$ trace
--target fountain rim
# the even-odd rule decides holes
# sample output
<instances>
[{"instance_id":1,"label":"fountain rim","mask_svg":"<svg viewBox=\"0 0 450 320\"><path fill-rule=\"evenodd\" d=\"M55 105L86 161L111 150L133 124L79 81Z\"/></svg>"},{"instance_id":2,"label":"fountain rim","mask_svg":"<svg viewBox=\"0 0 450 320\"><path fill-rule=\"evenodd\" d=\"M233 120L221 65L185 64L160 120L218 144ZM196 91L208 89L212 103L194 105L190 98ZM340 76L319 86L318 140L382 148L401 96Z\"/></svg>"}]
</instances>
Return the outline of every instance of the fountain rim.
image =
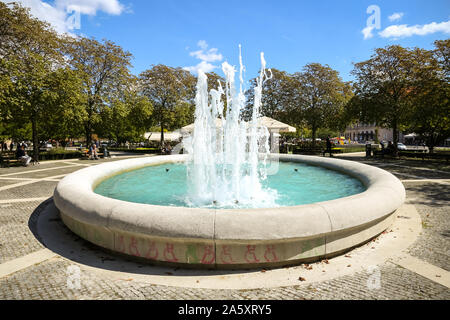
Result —
<instances>
[{"instance_id":1,"label":"fountain rim","mask_svg":"<svg viewBox=\"0 0 450 320\"><path fill-rule=\"evenodd\" d=\"M364 242L375 236L374 232L383 232L392 221L393 214L405 201L405 190L402 183L393 175L381 169L352 161L312 156L277 154L271 154L269 159L277 158L281 161L299 162L322 167L344 173L361 181L366 186L366 191L350 196L327 201L301 205L271 208L241 209L224 209L177 207L143 204L108 198L95 193L94 188L102 181L121 172L139 169L146 166L186 160L187 155L158 156L130 159L107 163L79 170L63 178L58 184L54 193L54 201L66 226L84 239L116 252L120 236L139 239L149 238L162 242L172 241L181 247L181 242L194 242L200 245L228 245L236 247L236 251L245 249L247 245L265 246L273 244L286 246L285 251L294 250L295 243L323 239L325 249L307 254L306 258L331 255ZM282 259L276 263L302 261L306 256L301 254L288 254L289 259ZM102 241L95 240L95 232L101 235ZM247 263L238 263L232 265L246 267ZM269 266L274 264L269 262L256 264Z\"/></svg>"}]
</instances>

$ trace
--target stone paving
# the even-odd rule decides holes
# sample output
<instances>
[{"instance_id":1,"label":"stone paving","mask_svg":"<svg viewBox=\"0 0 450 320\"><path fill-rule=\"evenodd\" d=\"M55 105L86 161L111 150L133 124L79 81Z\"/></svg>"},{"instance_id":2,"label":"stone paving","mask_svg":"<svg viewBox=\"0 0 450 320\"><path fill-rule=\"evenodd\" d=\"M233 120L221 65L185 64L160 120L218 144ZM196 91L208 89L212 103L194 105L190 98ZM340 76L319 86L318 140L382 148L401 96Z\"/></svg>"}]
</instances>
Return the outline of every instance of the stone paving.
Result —
<instances>
[{"instance_id":1,"label":"stone paving","mask_svg":"<svg viewBox=\"0 0 450 320\"><path fill-rule=\"evenodd\" d=\"M7 204L0 204L0 235L0 264L5 262L28 254L44 248L40 242L36 241L35 237L29 227L29 220L32 213L38 206L40 202L32 201L34 202L27 202Z\"/></svg>"},{"instance_id":2,"label":"stone paving","mask_svg":"<svg viewBox=\"0 0 450 320\"><path fill-rule=\"evenodd\" d=\"M277 300L320 299L437 299L446 300L450 299L450 289L436 278L425 277L409 269L388 261L377 266L380 273L380 284L378 288L368 290L369 273L361 271L345 275L335 274L331 280L306 283L300 281L295 285L272 288L248 289L211 289L158 285L127 276L122 279L113 279L106 273L96 272L66 255L59 255L57 251L53 257L2 276L0 271L0 299L150 299L154 300L207 299L224 300L273 299ZM0 168L0 268L32 253L47 250L40 240L40 236L35 224L40 214L52 200L45 200L51 197L58 180L64 175L89 165L96 165L103 162L121 160L121 156L113 159L94 161L57 161L26 168L22 167ZM422 231L415 242L408 248L407 253L430 265L442 268L444 273L450 270L450 171L448 175L440 166L426 164L426 169L420 169L420 163L373 161L355 159L373 164L391 172L403 181L407 192L407 203L415 206L422 220ZM82 244L78 246L73 245L73 251L95 250L105 257L97 263L100 267L104 259L119 260L124 258L109 253L101 254L101 249L95 248L69 232L58 219L54 219L52 226L62 232L70 233L71 240ZM79 272L79 282L73 282L73 272ZM152 266L142 266L143 273ZM16 183L27 183L16 187ZM167 268L167 275L173 269ZM439 178L439 182L431 181Z\"/></svg>"}]
</instances>

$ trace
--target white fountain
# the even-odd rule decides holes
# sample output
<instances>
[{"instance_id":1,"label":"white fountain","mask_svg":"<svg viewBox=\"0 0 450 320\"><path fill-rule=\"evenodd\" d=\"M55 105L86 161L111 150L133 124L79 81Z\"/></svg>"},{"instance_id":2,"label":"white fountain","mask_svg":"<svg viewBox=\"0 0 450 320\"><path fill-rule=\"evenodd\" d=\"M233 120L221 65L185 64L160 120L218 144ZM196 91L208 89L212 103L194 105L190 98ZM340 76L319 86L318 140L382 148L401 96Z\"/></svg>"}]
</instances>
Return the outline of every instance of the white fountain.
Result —
<instances>
[{"instance_id":1,"label":"white fountain","mask_svg":"<svg viewBox=\"0 0 450 320\"><path fill-rule=\"evenodd\" d=\"M219 80L218 89L211 89L208 94L207 75L199 70L197 86L195 119L193 137L184 140L184 145L191 157L187 162L188 172L189 189L187 202L195 206L208 206L222 208L248 207L246 208L274 207L277 196L276 191L263 187L263 182L267 177L266 163L267 157L270 152L268 129L258 124L264 82L270 79L266 72L266 64L263 53L261 53L261 69L254 92L254 101L251 121L247 122L243 120L241 114L245 106L244 82L243 75L244 67L242 62L241 47L239 45L239 53L240 71L239 75L240 85L238 94L235 85L235 68L226 62L221 65L226 78L225 91ZM226 109L221 97L224 93L226 98Z\"/></svg>"},{"instance_id":2,"label":"white fountain","mask_svg":"<svg viewBox=\"0 0 450 320\"><path fill-rule=\"evenodd\" d=\"M261 53L261 71L256 83L251 121L244 122L240 115L245 103L242 59L240 57L240 88L237 94L234 81L235 69L226 62L222 66L226 79L225 88L219 83L218 89L208 92L207 79L204 73L199 73L197 88L194 135L184 143L188 154L135 158L105 163L77 171L62 179L55 190L53 200L65 225L81 237L103 248L155 263L200 268L245 268L286 266L333 257L368 241L390 227L405 199L405 190L402 183L393 175L381 169L352 161L320 157L286 154L269 154L268 131L258 123L263 85L269 78L266 73L264 57ZM265 187L266 171L271 165L265 161L275 159L282 161L317 166L347 174L361 181L367 189L363 192L332 200L293 206L276 207L277 193ZM140 170L146 167L162 165L181 162L188 161L188 197L192 204L191 208L138 203L111 198L95 193L94 189L104 180L128 171Z\"/></svg>"}]
</instances>

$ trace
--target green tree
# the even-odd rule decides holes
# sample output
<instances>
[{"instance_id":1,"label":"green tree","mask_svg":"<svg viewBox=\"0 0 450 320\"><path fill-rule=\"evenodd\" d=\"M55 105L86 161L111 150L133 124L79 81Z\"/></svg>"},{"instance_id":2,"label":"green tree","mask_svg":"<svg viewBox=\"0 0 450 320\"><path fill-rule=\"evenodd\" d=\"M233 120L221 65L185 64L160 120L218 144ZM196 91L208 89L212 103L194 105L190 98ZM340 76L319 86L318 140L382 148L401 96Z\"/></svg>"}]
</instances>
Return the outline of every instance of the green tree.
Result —
<instances>
[{"instance_id":1,"label":"green tree","mask_svg":"<svg viewBox=\"0 0 450 320\"><path fill-rule=\"evenodd\" d=\"M101 121L102 110L108 106L123 86L127 86L127 82L130 78L129 68L132 55L111 41L105 40L101 42L91 38L69 38L66 39L66 50L68 54L70 65L80 78L82 82L82 90L84 105L87 116L83 123L87 144L91 143L92 136L94 129Z\"/></svg>"},{"instance_id":2,"label":"green tree","mask_svg":"<svg viewBox=\"0 0 450 320\"><path fill-rule=\"evenodd\" d=\"M49 91L53 90L49 77L60 66L64 64L60 39L54 30L46 23L31 17L28 10L14 3L10 6L0 2L0 76L2 91L0 98L0 112L2 120L6 122L6 128L15 128L21 131L31 124L33 147L33 156L37 159L39 155L39 133L38 124L44 121L43 115L47 105L46 97Z\"/></svg>"},{"instance_id":3,"label":"green tree","mask_svg":"<svg viewBox=\"0 0 450 320\"><path fill-rule=\"evenodd\" d=\"M352 74L356 77L355 88L356 99L354 104L360 107L360 120L369 123L374 122L380 126L392 129L395 149L395 154L397 154L397 147L399 131L404 130L409 125L412 114L411 93L413 90L413 83L415 66L412 51L397 45L393 45L385 48L379 48L375 50L375 54L368 60L361 62L355 64Z\"/></svg>"},{"instance_id":4,"label":"green tree","mask_svg":"<svg viewBox=\"0 0 450 320\"><path fill-rule=\"evenodd\" d=\"M300 86L296 78L284 71L272 68L271 71L271 78L264 83L262 94L262 103L260 111L261 116L266 116L293 125L297 125L301 123L302 119L301 114L298 109L299 107L297 99ZM250 81L251 85L250 89L246 91L247 103L246 107L243 113L244 118L247 120L251 119L254 95L254 89L257 84L255 78Z\"/></svg>"},{"instance_id":5,"label":"green tree","mask_svg":"<svg viewBox=\"0 0 450 320\"><path fill-rule=\"evenodd\" d=\"M151 118L153 108L148 98L139 94L136 84L136 79L130 79L130 85L112 100L110 105L102 110L100 126L99 125L98 133L103 136L122 144L127 141L136 142L142 141L144 133L150 128L152 119Z\"/></svg>"},{"instance_id":6,"label":"green tree","mask_svg":"<svg viewBox=\"0 0 450 320\"><path fill-rule=\"evenodd\" d=\"M160 127L161 133L161 146L164 146L164 129L169 128L174 122L177 116L177 109L188 104L192 105L195 95L195 78L187 71L180 68L175 68L159 64L160 65L153 65L151 69L145 71L140 74L140 78L142 93L149 98L153 105L155 117Z\"/></svg>"},{"instance_id":7,"label":"green tree","mask_svg":"<svg viewBox=\"0 0 450 320\"><path fill-rule=\"evenodd\" d=\"M47 81L49 90L45 90L45 96L42 96L47 106L42 111L41 118L45 119L37 124L38 126L41 138L46 140L51 139L55 139L65 145L66 140L70 138L77 138L84 135L83 124L88 115L84 107L85 103L84 98L81 91L82 85L81 79L77 76L76 72L68 67L57 69L48 76Z\"/></svg>"},{"instance_id":8,"label":"green tree","mask_svg":"<svg viewBox=\"0 0 450 320\"><path fill-rule=\"evenodd\" d=\"M435 146L450 136L450 101L449 103L450 92L449 75L450 77L449 66L450 40L444 40L440 41L436 41L434 50L415 49L412 55L414 77L410 96L412 108L412 114L409 127L409 130L418 134L424 139L431 152L433 152Z\"/></svg>"},{"instance_id":9,"label":"green tree","mask_svg":"<svg viewBox=\"0 0 450 320\"><path fill-rule=\"evenodd\" d=\"M343 124L342 115L345 107L352 95L352 90L349 83L344 82L340 77L338 72L327 65L322 65L318 63L310 63L305 66L302 72L295 73L294 76L299 86L298 95L295 99L296 104L299 108L298 113L311 130L314 145L317 134L317 131L321 128L337 129L342 128Z\"/></svg>"}]
</instances>

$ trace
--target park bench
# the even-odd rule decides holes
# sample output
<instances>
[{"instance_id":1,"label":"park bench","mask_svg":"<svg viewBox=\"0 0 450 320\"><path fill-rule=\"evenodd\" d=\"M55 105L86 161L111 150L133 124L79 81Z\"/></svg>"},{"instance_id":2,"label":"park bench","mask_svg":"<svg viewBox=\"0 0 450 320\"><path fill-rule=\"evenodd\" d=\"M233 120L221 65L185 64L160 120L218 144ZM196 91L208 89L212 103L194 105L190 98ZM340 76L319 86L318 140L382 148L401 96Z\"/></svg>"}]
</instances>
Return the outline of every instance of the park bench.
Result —
<instances>
[{"instance_id":1,"label":"park bench","mask_svg":"<svg viewBox=\"0 0 450 320\"><path fill-rule=\"evenodd\" d=\"M332 154L338 154L343 153L342 149L337 149L331 148L333 149L329 150L324 149L322 152L323 157L325 157L325 154L328 153L329 153L331 158Z\"/></svg>"},{"instance_id":2,"label":"park bench","mask_svg":"<svg viewBox=\"0 0 450 320\"><path fill-rule=\"evenodd\" d=\"M413 158L422 159L422 161L425 161L425 159L432 160L444 160L448 162L450 158L450 153L429 153L424 150L409 150L405 151L399 151L398 154L399 157ZM393 158L393 154L383 154L381 150L374 150L373 153L375 158L378 157L384 158L385 157L389 158Z\"/></svg>"},{"instance_id":3,"label":"park bench","mask_svg":"<svg viewBox=\"0 0 450 320\"><path fill-rule=\"evenodd\" d=\"M16 158L15 153L14 151L3 151L0 155L0 161L1 167L9 167L13 164L15 165L19 164L22 165L22 161Z\"/></svg>"},{"instance_id":4,"label":"park bench","mask_svg":"<svg viewBox=\"0 0 450 320\"><path fill-rule=\"evenodd\" d=\"M90 157L89 149L83 149L79 150L81 151L81 159L89 159ZM97 152L98 157L101 158L105 158L105 156L104 152ZM103 148L100 148L100 150L103 150ZM109 156L110 158L110 155Z\"/></svg>"},{"instance_id":5,"label":"park bench","mask_svg":"<svg viewBox=\"0 0 450 320\"><path fill-rule=\"evenodd\" d=\"M88 159L90 158L90 154L88 149L83 149L85 150L81 150L81 159ZM104 157L104 153L100 152L97 152L97 154L99 158L103 158Z\"/></svg>"},{"instance_id":6,"label":"park bench","mask_svg":"<svg viewBox=\"0 0 450 320\"><path fill-rule=\"evenodd\" d=\"M377 157L384 158L385 155L388 155L386 154L384 154L382 150L372 150L373 156L375 158L379 158Z\"/></svg>"},{"instance_id":7,"label":"park bench","mask_svg":"<svg viewBox=\"0 0 450 320\"><path fill-rule=\"evenodd\" d=\"M322 154L323 157L327 153L331 154L329 155L335 154L342 153L342 150L340 149L333 149L333 148L329 151L321 147L313 147L315 148L309 147L305 147L307 148L295 148L293 151L294 154L304 154L309 155L318 154Z\"/></svg>"},{"instance_id":8,"label":"park bench","mask_svg":"<svg viewBox=\"0 0 450 320\"><path fill-rule=\"evenodd\" d=\"M323 153L323 149L320 147L298 147L293 149L293 154L304 154L308 155L315 154L319 154Z\"/></svg>"}]
</instances>

